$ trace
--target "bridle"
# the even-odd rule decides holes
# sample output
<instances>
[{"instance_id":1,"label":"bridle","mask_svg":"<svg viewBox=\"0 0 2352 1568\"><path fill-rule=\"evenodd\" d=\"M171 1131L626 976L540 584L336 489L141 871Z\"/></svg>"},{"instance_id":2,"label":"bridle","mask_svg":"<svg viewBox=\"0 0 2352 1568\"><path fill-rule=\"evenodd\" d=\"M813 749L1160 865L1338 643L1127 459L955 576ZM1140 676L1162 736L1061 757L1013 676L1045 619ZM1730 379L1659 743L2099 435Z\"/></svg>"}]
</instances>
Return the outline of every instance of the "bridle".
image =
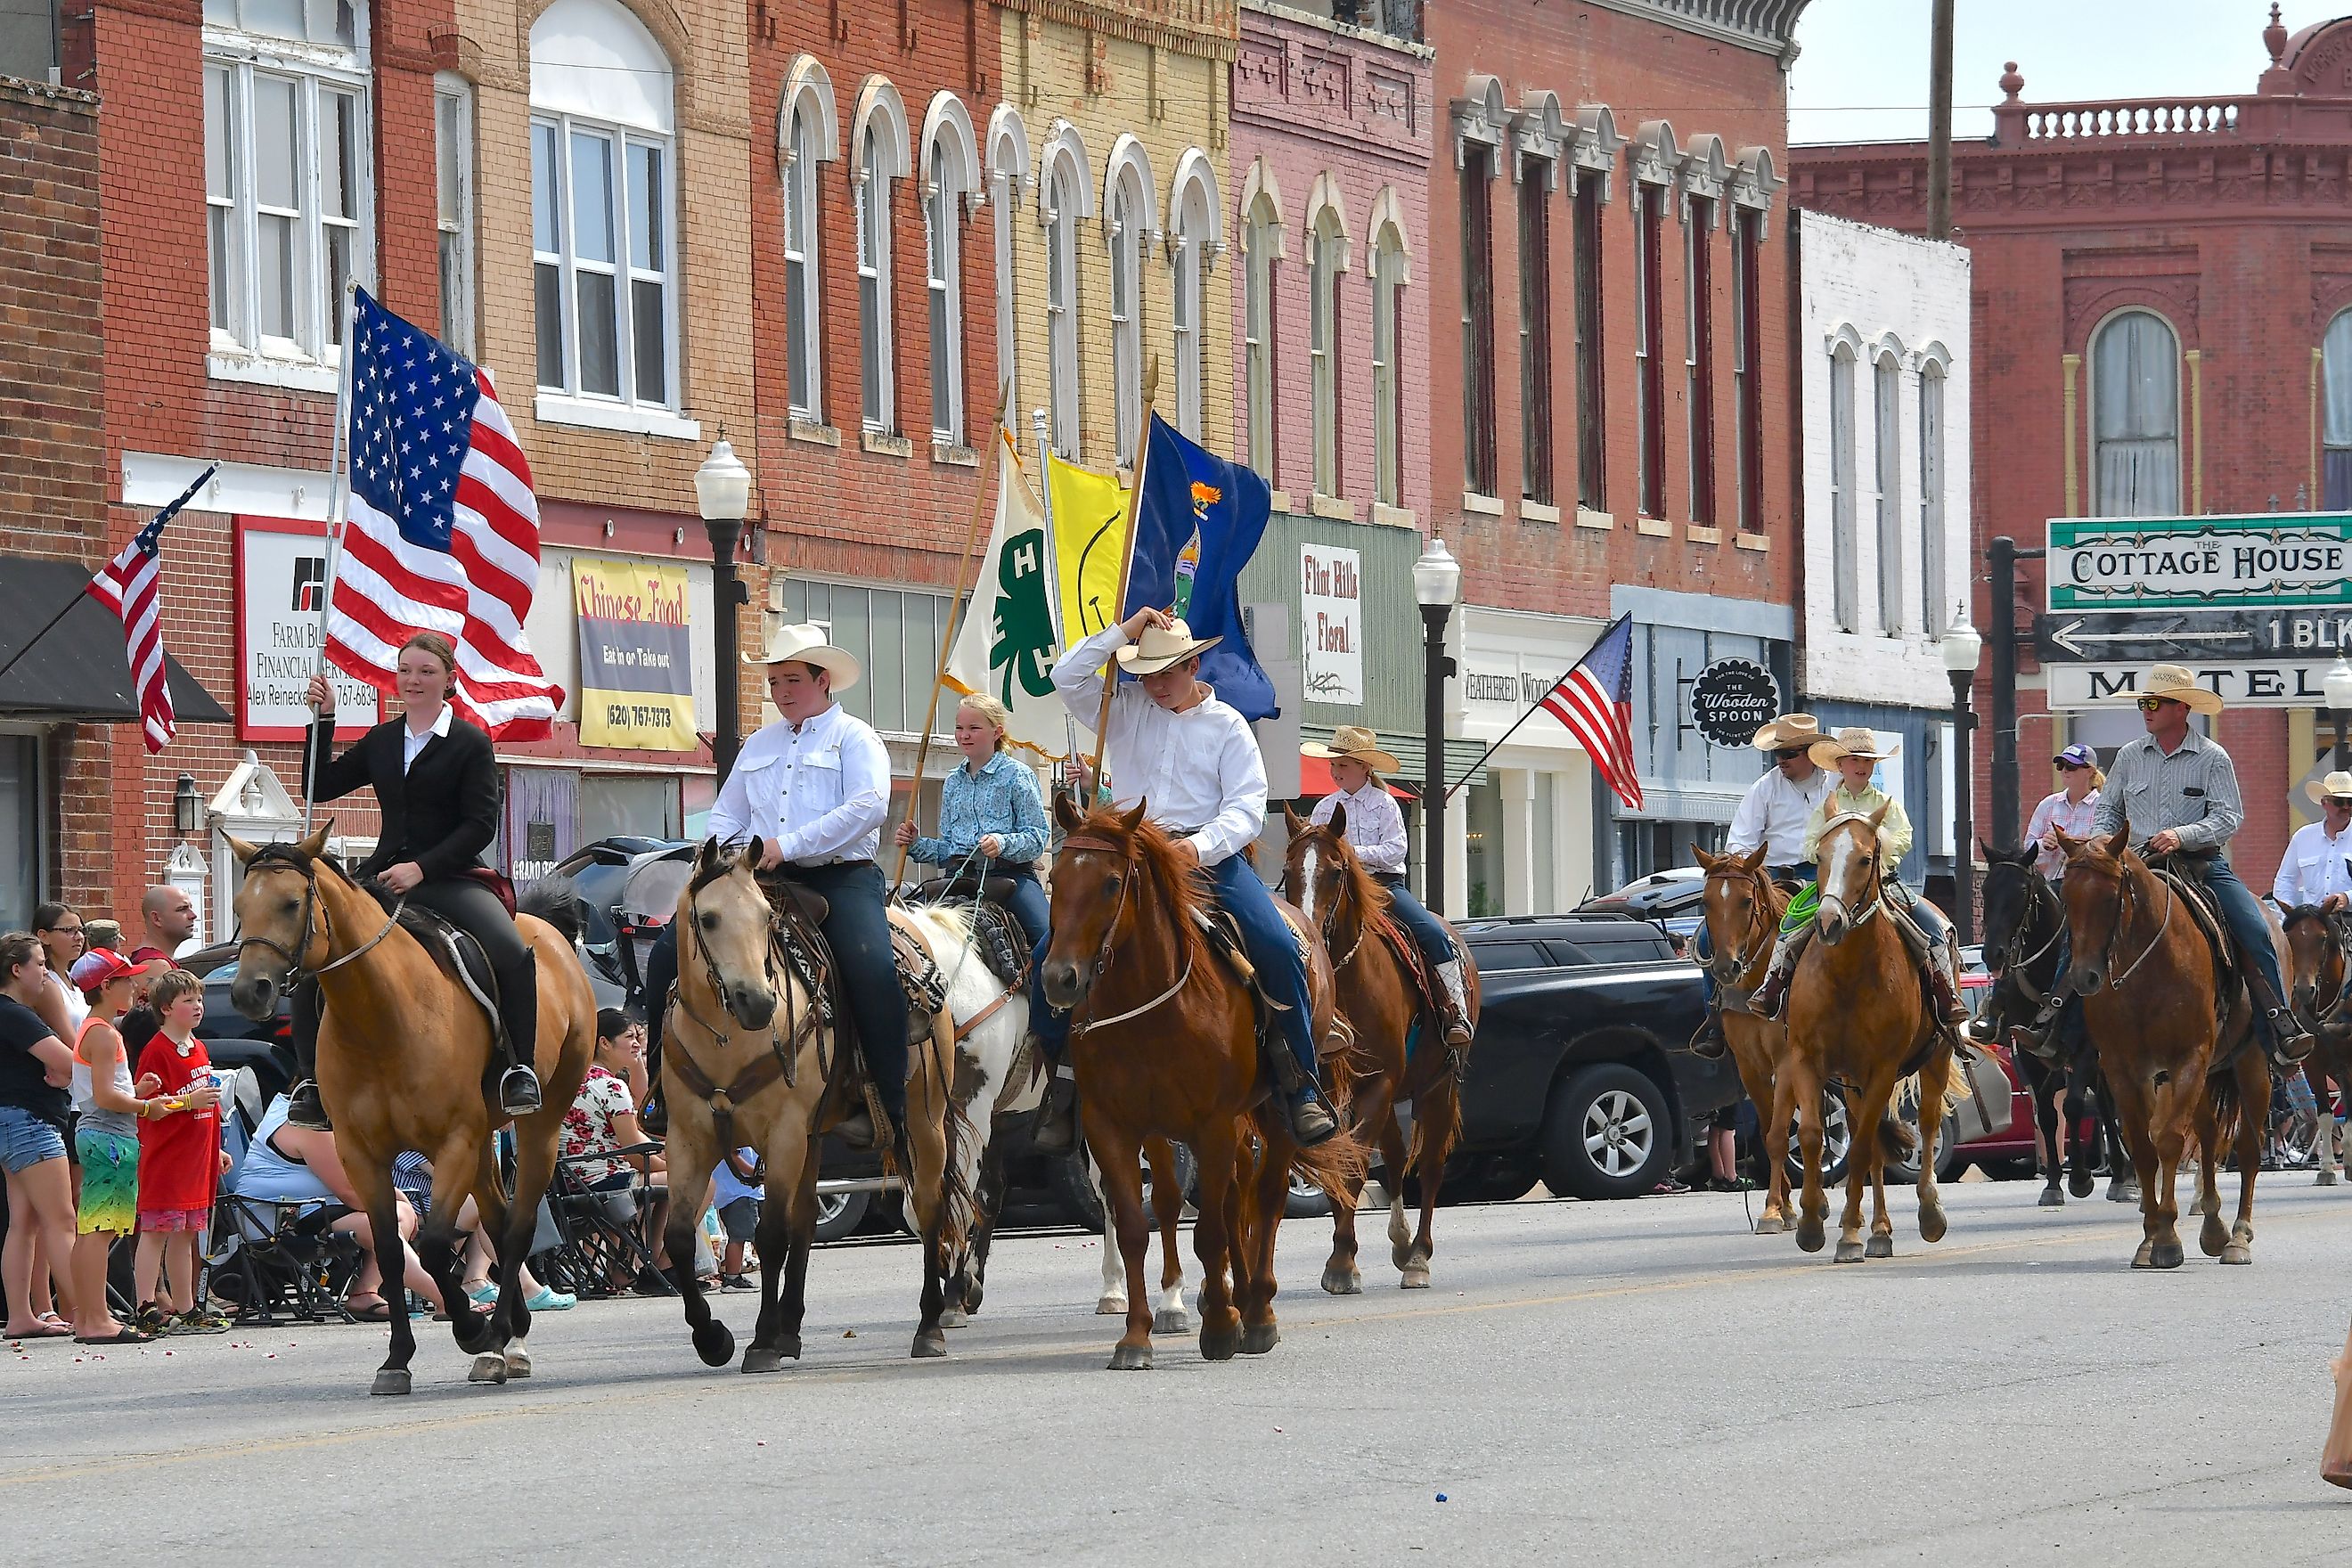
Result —
<instances>
[{"instance_id":1,"label":"bridle","mask_svg":"<svg viewBox=\"0 0 2352 1568\"><path fill-rule=\"evenodd\" d=\"M1824 879L1816 897L1823 903L1833 903L1846 915L1848 931L1858 930L1885 908L1884 868L1874 879L1871 898L1858 913L1849 910L1843 896L1829 889ZM1875 837L1877 831L1868 814L1850 811L1838 814L1823 824L1822 838L1849 824L1862 824Z\"/></svg>"},{"instance_id":2,"label":"bridle","mask_svg":"<svg viewBox=\"0 0 2352 1568\"><path fill-rule=\"evenodd\" d=\"M812 1005L803 1014L796 1005L796 988L778 985L774 928L782 917L771 914L769 939L763 942L763 976L772 992L780 994L786 1027L778 1030L772 1016L768 1032L772 1055L754 1058L730 1084L720 1085L697 1062L681 1037L671 1037L676 1063L688 1086L711 1106L715 1136L722 1149L735 1148L732 1132L734 1110L781 1077L788 1089L796 1089L796 1058L803 1035L819 1021L819 1009ZM689 888L687 920L708 983L726 1015L740 1030L752 1028L740 1015L713 954L701 937L699 888ZM703 1016L688 999L683 986L673 981L668 997L714 1043L724 1043L729 1032ZM824 1059L824 1038L819 1037L820 1078L831 1079L831 1064Z\"/></svg>"},{"instance_id":3,"label":"bridle","mask_svg":"<svg viewBox=\"0 0 2352 1568\"><path fill-rule=\"evenodd\" d=\"M1357 936L1345 952L1332 960L1334 973L1346 968L1362 947L1370 928L1370 922L1359 909ZM1333 928L1339 917L1340 900L1336 895L1318 923L1318 931L1328 950L1333 941ZM1343 866L1337 874L1340 887L1346 889L1349 880ZM1328 834L1328 830L1319 826L1308 831ZM1345 843L1337 835L1331 835L1332 844ZM1314 894L1310 885L1306 889L1309 898ZM1298 842L1309 842L1305 834Z\"/></svg>"},{"instance_id":4,"label":"bridle","mask_svg":"<svg viewBox=\"0 0 2352 1568\"><path fill-rule=\"evenodd\" d=\"M2315 1028L2332 1026L2352 998L2352 912L2339 911L2332 913L2316 905L2291 912L2284 927L2290 933L2306 920L2320 923L2329 948L2338 962L2332 990L2317 981L2313 984L2314 1011L2307 1022Z\"/></svg>"},{"instance_id":5,"label":"bridle","mask_svg":"<svg viewBox=\"0 0 2352 1568\"><path fill-rule=\"evenodd\" d=\"M740 1028L751 1027L740 1016L713 953L701 937L699 898L700 888L693 888L688 894L688 911L698 956L701 959L708 985L729 1017ZM777 991L777 972L773 940L762 942L763 977L771 991ZM716 1037L722 1033L697 1015L681 992L677 993L680 1004L698 1025ZM772 929L776 917L771 916Z\"/></svg>"},{"instance_id":6,"label":"bridle","mask_svg":"<svg viewBox=\"0 0 2352 1568\"><path fill-rule=\"evenodd\" d=\"M1100 853L1118 857L1122 864L1118 898L1089 968L1087 995L1081 1006L1091 1001L1097 987L1109 973L1117 938L1132 886L1140 873L1139 858L1131 841L1123 845L1094 835L1075 835L1065 837L1060 852ZM1192 973L1192 955L1186 945L1183 967L1174 984L1148 1002L1109 1017L1072 1021L1073 1037L1142 1016L1176 996L1188 984Z\"/></svg>"},{"instance_id":7,"label":"bridle","mask_svg":"<svg viewBox=\"0 0 2352 1568\"><path fill-rule=\"evenodd\" d=\"M1777 935L1777 921L1750 918L1744 940L1735 952L1727 952L1719 949L1710 956L1707 967L1718 987L1733 985L1768 949ZM1711 883L1719 879L1747 880L1756 891L1758 913L1769 915L1771 881L1760 868L1750 868L1742 860L1719 861L1706 872L1705 882Z\"/></svg>"},{"instance_id":8,"label":"bridle","mask_svg":"<svg viewBox=\"0 0 2352 1568\"><path fill-rule=\"evenodd\" d=\"M2116 861L2117 885L2115 917L2102 952L2109 969L2108 990L2119 990L2124 981L2129 978L2163 942L2177 896L2165 889L2164 911L2158 931L2132 963L2117 970L2115 960L2116 945L2123 940L2131 913L2139 907L2139 899L2126 863L2119 856Z\"/></svg>"},{"instance_id":9,"label":"bridle","mask_svg":"<svg viewBox=\"0 0 2352 1568\"><path fill-rule=\"evenodd\" d=\"M2051 933L2035 950L2021 958L2012 958L2001 964L2004 973L2014 973L2021 986L2038 1003L2028 971L2054 951L2068 927L2063 900L2049 881L2030 862L2014 869L2027 881L2023 897L2025 908L2021 912L2014 935L2023 936L2032 931L2037 913L2046 910L2054 915Z\"/></svg>"},{"instance_id":10,"label":"bridle","mask_svg":"<svg viewBox=\"0 0 2352 1568\"><path fill-rule=\"evenodd\" d=\"M247 864L247 874L268 863L294 868L305 882L300 915L301 936L292 951L270 937L241 936L236 947L241 963L247 948L259 946L284 960L289 967L282 984L289 986L305 979L315 979L362 958L384 940L397 924L406 896L397 897L382 927L352 952L312 968L302 960L322 931L331 954L334 949L335 934L331 908L319 899L316 861L275 845L263 847Z\"/></svg>"}]
</instances>

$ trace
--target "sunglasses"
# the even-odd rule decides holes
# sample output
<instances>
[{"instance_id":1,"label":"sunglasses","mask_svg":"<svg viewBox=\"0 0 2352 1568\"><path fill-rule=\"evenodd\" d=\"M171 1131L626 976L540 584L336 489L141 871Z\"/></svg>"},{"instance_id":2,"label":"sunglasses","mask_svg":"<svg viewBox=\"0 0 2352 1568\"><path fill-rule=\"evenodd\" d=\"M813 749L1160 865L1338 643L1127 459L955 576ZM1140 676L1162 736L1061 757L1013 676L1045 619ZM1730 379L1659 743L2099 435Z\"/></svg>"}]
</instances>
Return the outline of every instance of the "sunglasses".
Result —
<instances>
[{"instance_id":1,"label":"sunglasses","mask_svg":"<svg viewBox=\"0 0 2352 1568\"><path fill-rule=\"evenodd\" d=\"M2154 713L2168 703L2182 706L2174 700L2154 697L2141 697L2137 701L2137 706L2143 713Z\"/></svg>"},{"instance_id":2,"label":"sunglasses","mask_svg":"<svg viewBox=\"0 0 2352 1568\"><path fill-rule=\"evenodd\" d=\"M1799 747L1792 749L1777 750L1773 754L1778 761L1790 760L1809 754L1809 747Z\"/></svg>"}]
</instances>

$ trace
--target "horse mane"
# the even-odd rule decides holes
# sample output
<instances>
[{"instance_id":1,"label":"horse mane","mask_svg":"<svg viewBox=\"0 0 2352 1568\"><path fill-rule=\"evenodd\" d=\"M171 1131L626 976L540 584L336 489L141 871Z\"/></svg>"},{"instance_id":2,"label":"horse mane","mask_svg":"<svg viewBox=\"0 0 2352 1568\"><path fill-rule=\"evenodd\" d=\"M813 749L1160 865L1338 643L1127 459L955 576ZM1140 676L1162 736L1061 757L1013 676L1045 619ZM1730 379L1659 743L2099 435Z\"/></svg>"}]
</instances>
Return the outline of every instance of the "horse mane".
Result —
<instances>
[{"instance_id":1,"label":"horse mane","mask_svg":"<svg viewBox=\"0 0 2352 1568\"><path fill-rule=\"evenodd\" d=\"M2283 911L2282 925L2284 929L2290 930L2305 921L2324 921L2325 912L2319 904L2299 904L2286 907Z\"/></svg>"},{"instance_id":2,"label":"horse mane","mask_svg":"<svg viewBox=\"0 0 2352 1568\"><path fill-rule=\"evenodd\" d=\"M1335 859L1360 910L1360 919L1385 913L1392 902L1391 892L1375 879L1343 835L1334 832L1327 822L1308 825L1301 838L1316 836L1339 851Z\"/></svg>"},{"instance_id":3,"label":"horse mane","mask_svg":"<svg viewBox=\"0 0 2352 1568\"><path fill-rule=\"evenodd\" d=\"M1147 818L1129 828L1125 813L1113 806L1097 806L1087 812L1068 837L1090 836L1127 842L1164 900L1186 955L1197 959L1206 955L1202 923L1212 903L1198 867L1177 855L1174 837Z\"/></svg>"}]
</instances>

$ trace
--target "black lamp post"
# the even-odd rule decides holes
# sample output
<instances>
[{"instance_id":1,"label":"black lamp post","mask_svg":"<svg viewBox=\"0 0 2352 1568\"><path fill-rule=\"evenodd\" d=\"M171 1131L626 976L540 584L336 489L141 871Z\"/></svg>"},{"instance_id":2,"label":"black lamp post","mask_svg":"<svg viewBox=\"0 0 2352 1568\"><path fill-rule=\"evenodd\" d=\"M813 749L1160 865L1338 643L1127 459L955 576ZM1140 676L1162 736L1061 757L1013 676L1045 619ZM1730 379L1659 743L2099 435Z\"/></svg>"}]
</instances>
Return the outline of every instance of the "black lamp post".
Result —
<instances>
[{"instance_id":1,"label":"black lamp post","mask_svg":"<svg viewBox=\"0 0 2352 1568\"><path fill-rule=\"evenodd\" d=\"M1972 763L1971 731L1976 722L1971 702L1971 690L1984 640L1964 619L1946 630L1941 640L1942 656L1953 690L1954 761L1954 921L1958 941L1963 946L1974 943L1973 879L1974 827L1972 803Z\"/></svg>"},{"instance_id":2,"label":"black lamp post","mask_svg":"<svg viewBox=\"0 0 2352 1568\"><path fill-rule=\"evenodd\" d=\"M740 745L739 608L748 598L737 574L734 558L747 509L751 477L722 436L694 476L699 512L708 530L714 568L714 666L716 713L712 752L718 776L722 784L731 770Z\"/></svg>"},{"instance_id":3,"label":"black lamp post","mask_svg":"<svg viewBox=\"0 0 2352 1568\"><path fill-rule=\"evenodd\" d=\"M1446 913L1445 814L1446 773L1444 752L1445 735L1446 680L1455 670L1455 663L1445 652L1446 627L1460 594L1461 569L1442 539L1433 537L1412 568L1415 595L1424 624L1424 772L1423 784L1425 904L1441 917Z\"/></svg>"}]
</instances>

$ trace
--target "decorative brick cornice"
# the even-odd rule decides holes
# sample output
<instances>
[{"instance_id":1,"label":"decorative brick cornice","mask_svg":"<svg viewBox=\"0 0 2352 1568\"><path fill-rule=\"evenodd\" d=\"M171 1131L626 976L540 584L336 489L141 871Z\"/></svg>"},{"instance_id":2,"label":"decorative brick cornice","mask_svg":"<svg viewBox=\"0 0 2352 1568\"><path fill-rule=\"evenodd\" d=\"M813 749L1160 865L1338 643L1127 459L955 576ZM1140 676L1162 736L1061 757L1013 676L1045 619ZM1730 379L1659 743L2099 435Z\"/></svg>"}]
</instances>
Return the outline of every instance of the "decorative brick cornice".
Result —
<instances>
[{"instance_id":1,"label":"decorative brick cornice","mask_svg":"<svg viewBox=\"0 0 2352 1568\"><path fill-rule=\"evenodd\" d=\"M1238 37L1238 9L1235 0L996 0L1003 8L1047 21L1139 44L1167 47L1181 53L1229 61L1234 58Z\"/></svg>"}]
</instances>

